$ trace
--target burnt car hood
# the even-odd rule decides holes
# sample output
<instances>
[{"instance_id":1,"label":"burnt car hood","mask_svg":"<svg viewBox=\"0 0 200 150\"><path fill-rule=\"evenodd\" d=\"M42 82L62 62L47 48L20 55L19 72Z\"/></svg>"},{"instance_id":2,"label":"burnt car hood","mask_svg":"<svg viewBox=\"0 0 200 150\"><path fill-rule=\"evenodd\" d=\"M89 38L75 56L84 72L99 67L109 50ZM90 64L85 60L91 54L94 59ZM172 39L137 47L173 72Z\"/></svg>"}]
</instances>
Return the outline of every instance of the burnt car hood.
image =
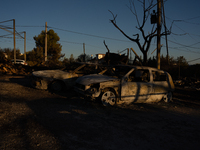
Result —
<instances>
[{"instance_id":1,"label":"burnt car hood","mask_svg":"<svg viewBox=\"0 0 200 150\"><path fill-rule=\"evenodd\" d=\"M76 84L77 83L84 85L87 85L96 83L107 82L105 81L119 80L116 78L107 76L99 74L91 74L93 75L88 75L80 77L76 80Z\"/></svg>"},{"instance_id":2,"label":"burnt car hood","mask_svg":"<svg viewBox=\"0 0 200 150\"><path fill-rule=\"evenodd\" d=\"M33 76L47 78L63 79L66 79L74 77L78 77L78 75L73 73L68 72L60 70L43 70L41 71L34 71L32 74Z\"/></svg>"}]
</instances>

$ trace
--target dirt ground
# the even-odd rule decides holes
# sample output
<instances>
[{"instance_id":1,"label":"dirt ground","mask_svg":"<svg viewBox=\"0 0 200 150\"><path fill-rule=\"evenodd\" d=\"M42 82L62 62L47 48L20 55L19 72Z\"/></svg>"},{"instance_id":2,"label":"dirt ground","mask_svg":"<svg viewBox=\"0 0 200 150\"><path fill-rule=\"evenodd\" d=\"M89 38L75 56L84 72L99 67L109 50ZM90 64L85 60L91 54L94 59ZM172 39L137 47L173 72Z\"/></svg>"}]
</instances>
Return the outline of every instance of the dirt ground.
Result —
<instances>
[{"instance_id":1,"label":"dirt ground","mask_svg":"<svg viewBox=\"0 0 200 150\"><path fill-rule=\"evenodd\" d=\"M150 149L154 150L167 149L165 150L174 149L200 149L200 92L181 88L177 88L174 94L173 101L169 103L162 102L151 104L132 104L128 106L104 107L100 104L88 101L79 96L72 90L56 94L48 91L38 90L31 87L29 81L29 76L14 76L2 75L0 78L0 150L27 149L59 149L64 150L68 149L85 150L117 150Z\"/></svg>"}]
</instances>

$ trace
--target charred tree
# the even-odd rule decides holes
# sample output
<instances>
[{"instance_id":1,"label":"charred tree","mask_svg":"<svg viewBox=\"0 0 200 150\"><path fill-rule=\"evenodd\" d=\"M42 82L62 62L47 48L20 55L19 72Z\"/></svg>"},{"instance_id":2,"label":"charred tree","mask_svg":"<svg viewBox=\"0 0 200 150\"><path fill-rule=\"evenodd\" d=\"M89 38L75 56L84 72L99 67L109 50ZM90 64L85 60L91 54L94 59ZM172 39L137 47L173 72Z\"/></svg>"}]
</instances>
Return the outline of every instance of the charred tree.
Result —
<instances>
[{"instance_id":1,"label":"charred tree","mask_svg":"<svg viewBox=\"0 0 200 150\"><path fill-rule=\"evenodd\" d=\"M132 35L134 36L133 38L129 36L117 25L116 20L117 15L115 15L109 10L113 17L113 19L110 19L111 23L127 38L132 41L135 42L142 53L143 55L143 65L146 65L147 63L147 54L150 48L151 43L153 38L157 36L157 28L155 28L153 24L152 29L148 34L145 34L144 29L144 27L150 15L150 10L151 12L152 8L156 6L156 2L154 5L154 0L148 0L147 2L144 0L138 0L142 5L143 11L143 15L141 23L140 24L139 18L137 14L137 12L135 8L135 4L134 1L130 1L130 6L128 6L128 7L132 13L136 18L137 24L136 28L140 31L140 34L137 34L139 33ZM161 36L170 34L170 32L168 31L164 31L166 32L161 33ZM147 4L148 6L145 5ZM142 43L141 41L142 38Z\"/></svg>"}]
</instances>

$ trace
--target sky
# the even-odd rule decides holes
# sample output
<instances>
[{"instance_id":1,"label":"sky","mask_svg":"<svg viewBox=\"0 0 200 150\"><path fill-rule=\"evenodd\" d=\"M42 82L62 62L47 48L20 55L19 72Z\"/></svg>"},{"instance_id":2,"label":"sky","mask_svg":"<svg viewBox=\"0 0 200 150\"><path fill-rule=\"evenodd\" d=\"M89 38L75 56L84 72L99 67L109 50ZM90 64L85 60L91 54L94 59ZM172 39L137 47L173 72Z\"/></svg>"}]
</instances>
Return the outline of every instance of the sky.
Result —
<instances>
[{"instance_id":1,"label":"sky","mask_svg":"<svg viewBox=\"0 0 200 150\"><path fill-rule=\"evenodd\" d=\"M104 39L111 52L116 53L120 52L128 48L133 48L139 56L142 56L137 44L129 40L116 29L110 21L113 17L109 10L115 15L117 15L116 20L117 25L130 37L134 37L133 35L141 32L136 27L138 25L135 17L129 8L130 5L129 0L33 0L1 0L0 13L1 13L0 20L0 27L12 27L13 23L12 19L15 19L16 32L20 33L26 30L26 51L31 51L35 46L34 36L38 36L42 30L45 30L45 22L47 22L48 30L52 29L57 33L60 38L59 42L62 46L62 52L68 59L72 53L75 59L77 57L83 53L83 43L85 43L85 54L94 56L99 53L105 54L107 51L103 43ZM166 38L168 39L169 55L175 59L180 56L184 56L189 63L192 64L200 63L200 1L194 0L164 0L165 19L167 28L171 30L171 34ZM0 29L0 48L9 48L13 49L14 47L12 36L3 36L11 33L4 30ZM24 51L24 40L18 36L16 40L16 47L22 54ZM156 57L156 52L152 53L156 47L156 38L154 38L148 53L148 58L152 57ZM141 3L135 0L135 6L141 24L142 10ZM162 46L161 51L161 55L166 56L166 42L165 37L161 37L161 42ZM144 29L146 34L151 33L152 26L149 17ZM165 31L163 27L161 31ZM7 30L12 31L12 28ZM131 57L134 57L133 52ZM152 8L156 10L156 7ZM140 34L142 43L142 38Z\"/></svg>"}]
</instances>

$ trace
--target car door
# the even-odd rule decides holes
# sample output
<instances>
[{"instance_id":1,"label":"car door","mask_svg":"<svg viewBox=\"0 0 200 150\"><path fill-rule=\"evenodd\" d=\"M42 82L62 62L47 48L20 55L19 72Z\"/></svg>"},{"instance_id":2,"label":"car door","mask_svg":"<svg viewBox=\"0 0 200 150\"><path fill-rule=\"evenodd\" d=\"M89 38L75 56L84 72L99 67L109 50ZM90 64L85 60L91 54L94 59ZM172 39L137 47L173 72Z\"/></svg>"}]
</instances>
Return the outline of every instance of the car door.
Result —
<instances>
[{"instance_id":1,"label":"car door","mask_svg":"<svg viewBox=\"0 0 200 150\"><path fill-rule=\"evenodd\" d=\"M150 96L152 92L153 88L153 86L151 82L150 81L150 73L148 69L135 69L122 79L121 88L121 98L123 101L130 102L145 102Z\"/></svg>"},{"instance_id":2,"label":"car door","mask_svg":"<svg viewBox=\"0 0 200 150\"><path fill-rule=\"evenodd\" d=\"M167 92L168 92L169 88L169 83L167 77L167 73L163 71L152 71L153 76L154 90L155 95L161 95Z\"/></svg>"}]
</instances>

